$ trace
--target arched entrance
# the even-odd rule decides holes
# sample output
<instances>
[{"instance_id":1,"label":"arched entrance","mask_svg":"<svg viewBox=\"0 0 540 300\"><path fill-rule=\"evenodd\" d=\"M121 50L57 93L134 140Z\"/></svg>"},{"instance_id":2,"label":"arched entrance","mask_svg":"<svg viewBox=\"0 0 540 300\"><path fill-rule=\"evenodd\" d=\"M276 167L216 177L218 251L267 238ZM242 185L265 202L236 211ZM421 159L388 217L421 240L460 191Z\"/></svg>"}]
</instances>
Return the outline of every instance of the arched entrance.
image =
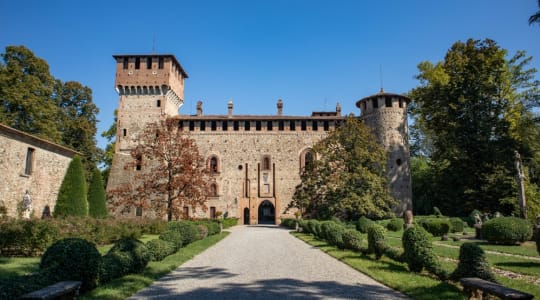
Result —
<instances>
[{"instance_id":1,"label":"arched entrance","mask_svg":"<svg viewBox=\"0 0 540 300\"><path fill-rule=\"evenodd\" d=\"M261 224L275 224L275 208L273 204L268 200L264 200L259 206L258 211L258 223Z\"/></svg>"},{"instance_id":2,"label":"arched entrance","mask_svg":"<svg viewBox=\"0 0 540 300\"><path fill-rule=\"evenodd\" d=\"M244 208L244 212L243 221L244 225L249 225L249 219L250 215L249 212L249 208L245 207L247 208Z\"/></svg>"}]
</instances>

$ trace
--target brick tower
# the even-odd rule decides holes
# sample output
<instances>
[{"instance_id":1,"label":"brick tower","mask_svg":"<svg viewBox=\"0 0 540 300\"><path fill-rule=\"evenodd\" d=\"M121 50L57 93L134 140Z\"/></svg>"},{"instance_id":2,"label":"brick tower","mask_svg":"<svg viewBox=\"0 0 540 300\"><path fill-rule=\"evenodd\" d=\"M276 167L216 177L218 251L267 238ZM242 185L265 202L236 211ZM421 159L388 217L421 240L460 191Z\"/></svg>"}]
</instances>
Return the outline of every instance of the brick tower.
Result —
<instances>
[{"instance_id":1,"label":"brick tower","mask_svg":"<svg viewBox=\"0 0 540 300\"><path fill-rule=\"evenodd\" d=\"M398 215L409 209L412 209L412 195L410 165L410 156L408 138L408 129L406 109L410 99L404 96L385 92L381 89L380 93L367 97L357 101L356 105L361 111L361 117L365 122L366 125L372 129L378 140L385 148L389 155L386 168L392 194L401 203L396 206L395 211Z\"/></svg>"}]
</instances>

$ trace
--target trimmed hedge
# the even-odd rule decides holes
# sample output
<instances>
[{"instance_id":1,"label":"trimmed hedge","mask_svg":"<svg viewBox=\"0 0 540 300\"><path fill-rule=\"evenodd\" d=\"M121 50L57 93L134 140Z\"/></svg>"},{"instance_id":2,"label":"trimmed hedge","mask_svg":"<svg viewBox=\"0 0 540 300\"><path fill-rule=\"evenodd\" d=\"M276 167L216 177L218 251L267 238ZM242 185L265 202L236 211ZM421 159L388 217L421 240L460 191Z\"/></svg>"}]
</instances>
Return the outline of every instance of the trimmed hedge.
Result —
<instances>
[{"instance_id":1,"label":"trimmed hedge","mask_svg":"<svg viewBox=\"0 0 540 300\"><path fill-rule=\"evenodd\" d=\"M196 226L198 233L198 239L201 240L205 238L209 235L209 231L207 225L205 224L197 224Z\"/></svg>"},{"instance_id":2,"label":"trimmed hedge","mask_svg":"<svg viewBox=\"0 0 540 300\"><path fill-rule=\"evenodd\" d=\"M172 244L174 248L174 251L176 251L182 247L184 238L180 232L172 230L168 230L160 235L158 239L168 242Z\"/></svg>"},{"instance_id":3,"label":"trimmed hedge","mask_svg":"<svg viewBox=\"0 0 540 300\"><path fill-rule=\"evenodd\" d=\"M297 220L292 218L285 218L281 220L281 224L279 225L286 227L290 229L294 229L296 228L296 224Z\"/></svg>"},{"instance_id":4,"label":"trimmed hedge","mask_svg":"<svg viewBox=\"0 0 540 300\"><path fill-rule=\"evenodd\" d=\"M150 254L147 247L139 240L131 238L126 238L118 241L108 252L103 258L103 266L100 270L100 280L103 282L107 282L113 279L121 277L128 274L139 273L143 271L150 259Z\"/></svg>"},{"instance_id":5,"label":"trimmed hedge","mask_svg":"<svg viewBox=\"0 0 540 300\"><path fill-rule=\"evenodd\" d=\"M390 230L388 231L392 231L396 232L399 231L404 228L403 227L404 222L403 219L399 218L392 218L388 223L386 226L386 229Z\"/></svg>"},{"instance_id":6,"label":"trimmed hedge","mask_svg":"<svg viewBox=\"0 0 540 300\"><path fill-rule=\"evenodd\" d=\"M347 229L342 233L342 237L344 248L347 249L357 252L360 252L362 249L362 242L363 238L361 233L358 231L354 229Z\"/></svg>"},{"instance_id":7,"label":"trimmed hedge","mask_svg":"<svg viewBox=\"0 0 540 300\"><path fill-rule=\"evenodd\" d=\"M342 236L345 230L345 228L341 225L333 221L327 221L329 222L324 222L322 226L326 240L332 245L336 246L341 249L344 249L343 237Z\"/></svg>"},{"instance_id":8,"label":"trimmed hedge","mask_svg":"<svg viewBox=\"0 0 540 300\"><path fill-rule=\"evenodd\" d=\"M168 226L168 230L170 231L174 231L179 232L182 236L182 245L187 245L199 239L199 232L195 224L190 222L169 222Z\"/></svg>"},{"instance_id":9,"label":"trimmed hedge","mask_svg":"<svg viewBox=\"0 0 540 300\"><path fill-rule=\"evenodd\" d=\"M222 221L223 227L224 229L229 228L233 226L238 225L239 218L224 218Z\"/></svg>"},{"instance_id":10,"label":"trimmed hedge","mask_svg":"<svg viewBox=\"0 0 540 300\"><path fill-rule=\"evenodd\" d=\"M455 217L454 218L450 218L449 221L451 226L451 230L449 230L453 233L459 233L464 231L464 222L462 219Z\"/></svg>"},{"instance_id":11,"label":"trimmed hedge","mask_svg":"<svg viewBox=\"0 0 540 300\"><path fill-rule=\"evenodd\" d=\"M377 260L381 258L387 245L386 244L385 233L385 228L378 224L372 223L368 228L368 252L374 254Z\"/></svg>"},{"instance_id":12,"label":"trimmed hedge","mask_svg":"<svg viewBox=\"0 0 540 300\"><path fill-rule=\"evenodd\" d=\"M98 168L95 168L93 172L91 180L89 185L88 196L88 208L89 216L96 218L106 218L108 215L108 211L106 205L106 197L102 178L101 173Z\"/></svg>"},{"instance_id":13,"label":"trimmed hedge","mask_svg":"<svg viewBox=\"0 0 540 300\"><path fill-rule=\"evenodd\" d=\"M69 165L59 190L56 203L53 214L57 218L64 218L70 216L87 216L88 214L87 187L82 164L81 156L75 155Z\"/></svg>"},{"instance_id":14,"label":"trimmed hedge","mask_svg":"<svg viewBox=\"0 0 540 300\"><path fill-rule=\"evenodd\" d=\"M495 276L493 274L488 263L484 252L477 244L473 243L465 243L460 246L459 258L459 262L457 267L450 277L452 279L457 281L461 278L470 277L477 277L489 281L496 282Z\"/></svg>"},{"instance_id":15,"label":"trimmed hedge","mask_svg":"<svg viewBox=\"0 0 540 300\"><path fill-rule=\"evenodd\" d=\"M360 232L366 234L368 231L369 226L373 223L373 221L364 216L361 216L356 223L356 229Z\"/></svg>"},{"instance_id":16,"label":"trimmed hedge","mask_svg":"<svg viewBox=\"0 0 540 300\"><path fill-rule=\"evenodd\" d=\"M418 225L419 223L426 231L430 233L434 236L439 237L445 235L447 235L450 231L451 226L449 220L445 219L434 218L432 219L423 219L418 221Z\"/></svg>"},{"instance_id":17,"label":"trimmed hedge","mask_svg":"<svg viewBox=\"0 0 540 300\"><path fill-rule=\"evenodd\" d=\"M448 276L439 263L433 251L432 244L428 233L421 227L417 226L413 226L404 231L402 239L402 243L404 251L403 256L403 260L407 263L409 270L419 273L424 268L434 275L438 276L440 280L445 280Z\"/></svg>"},{"instance_id":18,"label":"trimmed hedge","mask_svg":"<svg viewBox=\"0 0 540 300\"><path fill-rule=\"evenodd\" d=\"M40 272L46 274L55 281L71 280L82 281L81 290L83 292L88 291L94 288L98 285L98 277L99 271L102 265L102 258L95 245L85 240L77 238L67 238L57 242L47 249L41 259L40 266Z\"/></svg>"},{"instance_id":19,"label":"trimmed hedge","mask_svg":"<svg viewBox=\"0 0 540 300\"><path fill-rule=\"evenodd\" d=\"M160 261L164 259L166 257L176 252L176 248L174 244L170 242L160 239L155 239L147 242L146 246L147 246L151 262L152 261Z\"/></svg>"},{"instance_id":20,"label":"trimmed hedge","mask_svg":"<svg viewBox=\"0 0 540 300\"><path fill-rule=\"evenodd\" d=\"M511 245L525 242L531 239L532 235L532 228L531 223L527 220L514 217L500 217L489 220L482 225L482 236L490 243Z\"/></svg>"}]
</instances>

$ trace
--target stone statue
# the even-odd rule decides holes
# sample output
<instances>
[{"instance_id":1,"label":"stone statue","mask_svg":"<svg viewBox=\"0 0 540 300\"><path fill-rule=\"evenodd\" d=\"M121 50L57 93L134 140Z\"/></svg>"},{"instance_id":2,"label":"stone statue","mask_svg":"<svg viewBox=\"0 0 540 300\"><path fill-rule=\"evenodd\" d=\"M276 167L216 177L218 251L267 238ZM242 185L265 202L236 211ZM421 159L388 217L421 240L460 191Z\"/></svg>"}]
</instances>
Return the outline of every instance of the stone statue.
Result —
<instances>
[{"instance_id":1,"label":"stone statue","mask_svg":"<svg viewBox=\"0 0 540 300\"><path fill-rule=\"evenodd\" d=\"M23 218L28 219L29 219L31 214L32 208L32 200L28 190L26 190L24 197L23 195L22 208Z\"/></svg>"},{"instance_id":2,"label":"stone statue","mask_svg":"<svg viewBox=\"0 0 540 300\"><path fill-rule=\"evenodd\" d=\"M403 213L404 225L403 224L404 228L405 229L409 228L413 226L413 214L411 210L407 210Z\"/></svg>"}]
</instances>

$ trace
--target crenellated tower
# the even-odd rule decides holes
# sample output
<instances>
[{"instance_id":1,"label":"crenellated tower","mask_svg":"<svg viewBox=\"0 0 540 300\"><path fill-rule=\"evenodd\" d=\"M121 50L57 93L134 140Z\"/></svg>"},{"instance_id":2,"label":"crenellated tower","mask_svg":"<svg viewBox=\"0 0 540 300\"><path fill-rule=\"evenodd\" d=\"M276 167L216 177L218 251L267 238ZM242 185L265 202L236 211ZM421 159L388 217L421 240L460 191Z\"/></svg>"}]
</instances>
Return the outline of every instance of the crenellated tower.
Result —
<instances>
[{"instance_id":1,"label":"crenellated tower","mask_svg":"<svg viewBox=\"0 0 540 300\"><path fill-rule=\"evenodd\" d=\"M382 89L379 93L362 99L357 101L356 105L361 111L360 117L368 127L372 128L373 132L378 139L379 143L383 145L388 153L388 158L386 168L388 178L390 182L390 189L393 195L400 203L395 210L398 215L408 209L412 210L412 194L410 164L410 156L408 139L407 108L410 99L402 95L384 92Z\"/></svg>"}]
</instances>

